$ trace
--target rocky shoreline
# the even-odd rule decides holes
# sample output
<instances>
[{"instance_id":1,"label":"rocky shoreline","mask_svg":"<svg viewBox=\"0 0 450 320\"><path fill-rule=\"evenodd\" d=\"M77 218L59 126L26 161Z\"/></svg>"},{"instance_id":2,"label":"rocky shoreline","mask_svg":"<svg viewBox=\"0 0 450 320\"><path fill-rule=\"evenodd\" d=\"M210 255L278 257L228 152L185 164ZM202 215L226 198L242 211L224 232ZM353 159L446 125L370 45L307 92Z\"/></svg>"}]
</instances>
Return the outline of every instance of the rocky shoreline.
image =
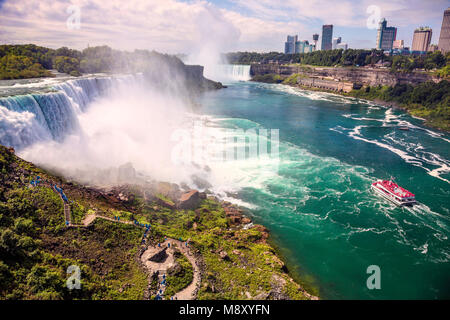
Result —
<instances>
[{"instance_id":1,"label":"rocky shoreline","mask_svg":"<svg viewBox=\"0 0 450 320\"><path fill-rule=\"evenodd\" d=\"M228 219L232 222L234 226L241 228L247 228L251 227L257 230L261 233L261 241L273 248L273 244L269 244L268 241L270 234L269 230L265 226L258 224L254 224L250 218L246 216L240 208L233 204L225 201L221 201L222 206ZM278 299L284 299L283 295L279 288L267 294L262 294L254 299L259 300L266 299L270 296L275 297ZM276 262L285 273L289 275L289 281L295 282L293 278L289 274L288 268L281 258L276 257ZM301 288L302 292L306 296L311 300L319 300L319 297L308 293L305 289ZM226 258L226 253L221 253L224 258ZM276 252L276 249L273 250Z\"/></svg>"}]
</instances>

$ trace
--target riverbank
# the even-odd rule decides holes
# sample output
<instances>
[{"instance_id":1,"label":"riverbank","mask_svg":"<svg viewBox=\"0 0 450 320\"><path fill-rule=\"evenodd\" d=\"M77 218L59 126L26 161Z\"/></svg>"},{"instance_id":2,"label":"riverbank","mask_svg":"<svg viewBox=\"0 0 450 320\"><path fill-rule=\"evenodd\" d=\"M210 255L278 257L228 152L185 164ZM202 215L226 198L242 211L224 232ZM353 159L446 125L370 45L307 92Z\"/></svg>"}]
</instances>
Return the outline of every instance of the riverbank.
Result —
<instances>
[{"instance_id":1,"label":"riverbank","mask_svg":"<svg viewBox=\"0 0 450 320\"><path fill-rule=\"evenodd\" d=\"M269 74L262 76L256 76L252 78L252 81L267 83L276 83L311 91L325 92L342 96L356 98L382 105L403 110L416 118L423 119L426 126L446 132L450 132L450 108L447 106L450 101L450 83L444 80L437 84L425 83L419 85L414 89L405 85L392 87L384 86L372 87L368 86L357 89L340 90L328 89L326 85L318 87L306 86L301 84L303 79L298 79L296 74L286 77L282 77L276 74ZM417 103L401 103L400 101L409 99L414 101L417 96L422 97L423 104ZM389 98L384 100L376 97L385 96ZM431 95L434 99L434 101L429 102ZM338 86L339 82L335 84Z\"/></svg>"}]
</instances>

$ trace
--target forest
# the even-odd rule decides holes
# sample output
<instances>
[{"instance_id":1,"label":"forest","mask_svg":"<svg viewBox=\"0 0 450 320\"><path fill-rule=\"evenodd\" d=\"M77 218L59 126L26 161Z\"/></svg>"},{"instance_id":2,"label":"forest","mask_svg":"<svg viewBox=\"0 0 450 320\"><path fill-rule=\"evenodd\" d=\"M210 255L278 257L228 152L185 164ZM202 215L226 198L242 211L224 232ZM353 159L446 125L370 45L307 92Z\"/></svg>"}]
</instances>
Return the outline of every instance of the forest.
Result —
<instances>
[{"instance_id":1,"label":"forest","mask_svg":"<svg viewBox=\"0 0 450 320\"><path fill-rule=\"evenodd\" d=\"M24 45L0 45L0 80L5 79L21 79L37 77L48 77L54 75L48 70L55 69L59 72L65 73L75 76L79 76L84 73L117 72L140 72L151 63L162 60L175 64L182 64L181 60L174 56L161 54L154 51L142 50L137 50L130 52L115 50L107 46L88 47L81 51L62 47L58 49L52 49L32 44Z\"/></svg>"}]
</instances>

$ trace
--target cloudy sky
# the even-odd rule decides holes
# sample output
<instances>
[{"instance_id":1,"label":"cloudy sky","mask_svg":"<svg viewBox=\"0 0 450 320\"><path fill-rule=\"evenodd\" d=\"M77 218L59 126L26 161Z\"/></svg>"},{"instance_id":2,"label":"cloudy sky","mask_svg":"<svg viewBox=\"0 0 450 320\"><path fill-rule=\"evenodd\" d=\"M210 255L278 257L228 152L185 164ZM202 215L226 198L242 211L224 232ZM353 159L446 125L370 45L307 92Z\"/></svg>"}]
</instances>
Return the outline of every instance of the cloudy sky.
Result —
<instances>
[{"instance_id":1,"label":"cloudy sky","mask_svg":"<svg viewBox=\"0 0 450 320\"><path fill-rule=\"evenodd\" d=\"M433 30L432 44L438 42L443 12L449 5L449 0L244 0L53 0L0 0L0 43L33 43L54 48L64 46L81 49L90 46L106 44L118 49L154 49L158 51L172 53L191 53L197 51L199 47L224 51L246 50L251 51L284 51L284 42L287 34L298 34L301 40L311 40L313 32L321 34L321 24L334 24L334 36L339 36L352 48L371 48L375 46L376 30L367 26L378 14L388 20L388 24L398 27L398 39L404 39L406 45L411 45L414 28L421 26L430 26Z\"/></svg>"}]
</instances>

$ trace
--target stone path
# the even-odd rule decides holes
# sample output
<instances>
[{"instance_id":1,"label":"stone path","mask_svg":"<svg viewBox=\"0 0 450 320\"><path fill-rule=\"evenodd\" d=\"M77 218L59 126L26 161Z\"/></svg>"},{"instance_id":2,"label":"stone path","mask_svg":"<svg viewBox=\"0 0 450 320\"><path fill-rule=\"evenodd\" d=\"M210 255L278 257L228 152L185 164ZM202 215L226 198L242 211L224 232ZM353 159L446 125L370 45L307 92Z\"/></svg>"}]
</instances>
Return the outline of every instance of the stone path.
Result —
<instances>
[{"instance_id":1,"label":"stone path","mask_svg":"<svg viewBox=\"0 0 450 320\"><path fill-rule=\"evenodd\" d=\"M200 287L201 281L201 274L198 260L193 254L190 247L186 246L186 242L169 238L165 242L161 243L161 247L155 246L150 246L145 250L141 256L141 260L145 267L152 273L158 272L158 283L157 292L162 292L161 296L163 296L167 285L162 285L163 275L166 275L168 269L175 265L175 261L174 254L175 250L174 245L176 245L177 249L186 257L193 267L193 280L189 285L174 295L172 299L183 300L194 300ZM117 223L130 224L140 228L142 226L134 224L133 222L124 220L119 220L94 213L95 214L89 214L82 220L82 224L72 224L71 213L70 206L68 202L64 200L62 194L54 188L55 183L47 181L40 181L40 185L48 187L58 194L63 202L64 208L64 216L67 227L89 227L97 218L106 220ZM168 256L164 261L160 263L148 260L152 257L164 249L167 248L166 252ZM144 193L144 198L146 198L145 191ZM167 247L170 242L170 248Z\"/></svg>"},{"instance_id":2,"label":"stone path","mask_svg":"<svg viewBox=\"0 0 450 320\"><path fill-rule=\"evenodd\" d=\"M141 259L142 263L147 267L151 274L158 272L159 276L162 274L166 274L168 269L175 265L175 259L173 255L175 251L175 246L183 254L184 254L193 267L193 280L189 285L174 295L173 298L179 300L194 300L200 287L201 277L200 269L197 260L191 251L191 248L186 246L185 242L169 238L165 242L161 243L161 247L156 246L149 246L146 251L142 254ZM161 263L148 260L156 254L164 250L166 247L167 258ZM157 293L161 289L164 294L165 288L166 287L161 285L161 279L159 279ZM169 243L171 248L167 248Z\"/></svg>"}]
</instances>

